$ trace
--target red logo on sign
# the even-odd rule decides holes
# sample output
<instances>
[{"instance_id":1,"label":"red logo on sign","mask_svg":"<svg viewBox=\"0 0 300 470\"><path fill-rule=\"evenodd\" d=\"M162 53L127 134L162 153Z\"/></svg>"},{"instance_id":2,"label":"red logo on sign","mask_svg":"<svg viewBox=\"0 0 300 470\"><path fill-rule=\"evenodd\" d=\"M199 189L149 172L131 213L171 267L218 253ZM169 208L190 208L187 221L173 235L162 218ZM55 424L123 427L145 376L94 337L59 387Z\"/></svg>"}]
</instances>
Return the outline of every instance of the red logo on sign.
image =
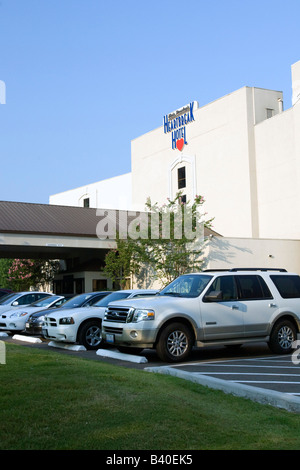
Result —
<instances>
[{"instance_id":1,"label":"red logo on sign","mask_svg":"<svg viewBox=\"0 0 300 470\"><path fill-rule=\"evenodd\" d=\"M182 138L180 139L178 139L176 143L176 146L179 151L181 151L184 145L184 139Z\"/></svg>"}]
</instances>

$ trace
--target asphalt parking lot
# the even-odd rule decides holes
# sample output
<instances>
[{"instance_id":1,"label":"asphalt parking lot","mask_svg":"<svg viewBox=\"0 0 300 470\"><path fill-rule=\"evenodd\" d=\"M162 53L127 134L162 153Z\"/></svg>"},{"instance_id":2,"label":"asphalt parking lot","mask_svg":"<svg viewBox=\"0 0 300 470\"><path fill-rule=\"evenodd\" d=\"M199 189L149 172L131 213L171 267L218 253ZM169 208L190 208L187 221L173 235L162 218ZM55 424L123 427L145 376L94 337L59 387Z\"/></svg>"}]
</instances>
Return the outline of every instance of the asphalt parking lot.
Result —
<instances>
[{"instance_id":1,"label":"asphalt parking lot","mask_svg":"<svg viewBox=\"0 0 300 470\"><path fill-rule=\"evenodd\" d=\"M214 362L204 362L179 365L175 366L176 369L197 375L203 375L221 379L232 383L247 384L253 387L259 387L270 390L287 393L287 394L300 397L300 372L299 365L293 364L291 355L287 356L277 356L267 357L231 359L229 360L218 360Z\"/></svg>"},{"instance_id":2,"label":"asphalt parking lot","mask_svg":"<svg viewBox=\"0 0 300 470\"><path fill-rule=\"evenodd\" d=\"M300 355L272 355L265 342L245 346L233 351L224 347L196 349L193 352L189 361L174 365L161 362L153 350L144 350L140 356L146 361L134 362L128 359L128 355L123 355L119 353L114 357L105 356L105 349L109 354L115 350L108 348L103 349L104 355L99 355L94 351L70 350L62 348L55 348L56 351L62 354L69 354L89 359L106 362L120 366L139 369L157 373L172 375L232 394L286 409L300 414L300 363ZM34 344L14 339L11 335L0 339L5 342L46 349L51 348L46 340L40 343Z\"/></svg>"}]
</instances>

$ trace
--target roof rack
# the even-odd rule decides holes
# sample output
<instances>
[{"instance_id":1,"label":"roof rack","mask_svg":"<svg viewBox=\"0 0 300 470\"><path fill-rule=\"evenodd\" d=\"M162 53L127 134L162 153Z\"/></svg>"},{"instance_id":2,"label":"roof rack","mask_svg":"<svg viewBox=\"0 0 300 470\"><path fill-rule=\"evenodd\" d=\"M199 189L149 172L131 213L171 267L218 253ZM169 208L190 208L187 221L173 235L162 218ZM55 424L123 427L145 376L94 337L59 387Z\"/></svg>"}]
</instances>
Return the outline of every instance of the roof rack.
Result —
<instances>
[{"instance_id":1,"label":"roof rack","mask_svg":"<svg viewBox=\"0 0 300 470\"><path fill-rule=\"evenodd\" d=\"M227 272L230 270L228 269L216 269L212 268L214 269L205 269L201 271L203 272Z\"/></svg>"},{"instance_id":2,"label":"roof rack","mask_svg":"<svg viewBox=\"0 0 300 470\"><path fill-rule=\"evenodd\" d=\"M287 272L287 270L283 268L232 268L228 269L206 269L201 272L228 272L247 271L262 271L267 272L265 271L270 271Z\"/></svg>"},{"instance_id":3,"label":"roof rack","mask_svg":"<svg viewBox=\"0 0 300 470\"><path fill-rule=\"evenodd\" d=\"M239 271L272 271L287 272L287 270L282 268L233 268L228 271L234 271L232 272Z\"/></svg>"}]
</instances>

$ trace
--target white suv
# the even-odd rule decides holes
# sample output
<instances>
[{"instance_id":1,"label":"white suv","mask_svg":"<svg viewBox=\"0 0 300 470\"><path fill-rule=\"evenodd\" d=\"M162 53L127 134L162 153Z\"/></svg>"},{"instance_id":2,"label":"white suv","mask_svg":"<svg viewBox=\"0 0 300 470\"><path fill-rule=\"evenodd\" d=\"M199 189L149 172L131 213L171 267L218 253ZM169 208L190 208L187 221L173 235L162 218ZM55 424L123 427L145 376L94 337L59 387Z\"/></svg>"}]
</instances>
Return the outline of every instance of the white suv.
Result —
<instances>
[{"instance_id":1,"label":"white suv","mask_svg":"<svg viewBox=\"0 0 300 470\"><path fill-rule=\"evenodd\" d=\"M159 291L155 290L146 290L136 289L134 290L123 290L110 293L91 306L87 306L75 308L62 308L45 315L42 331L43 336L47 339L53 340L57 342L72 343L78 343L82 345L87 349L92 350L98 349L102 342L102 336L101 325L105 310L110 302L125 298L130 298L147 295L154 295Z\"/></svg>"},{"instance_id":2,"label":"white suv","mask_svg":"<svg viewBox=\"0 0 300 470\"><path fill-rule=\"evenodd\" d=\"M290 353L300 327L300 277L296 274L289 273L282 269L237 269L204 271L200 273L188 274L179 277L161 291L159 295L150 299L127 300L116 304L110 304L106 311L102 326L102 334L105 341L122 349L126 348L132 352L146 348L155 348L159 357L165 362L178 362L186 359L194 346L200 347L208 345L237 345L257 341L267 341L273 353Z\"/></svg>"}]
</instances>

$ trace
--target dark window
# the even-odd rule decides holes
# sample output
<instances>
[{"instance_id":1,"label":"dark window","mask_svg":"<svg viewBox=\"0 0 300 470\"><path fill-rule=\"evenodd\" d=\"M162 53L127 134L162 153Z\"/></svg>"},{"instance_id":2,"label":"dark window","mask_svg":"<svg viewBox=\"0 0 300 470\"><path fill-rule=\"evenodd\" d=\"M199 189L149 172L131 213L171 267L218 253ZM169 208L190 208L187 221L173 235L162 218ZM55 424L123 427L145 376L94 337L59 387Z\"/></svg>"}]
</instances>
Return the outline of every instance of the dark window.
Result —
<instances>
[{"instance_id":1,"label":"dark window","mask_svg":"<svg viewBox=\"0 0 300 470\"><path fill-rule=\"evenodd\" d=\"M270 275L271 278L278 290L282 298L299 298L300 296L300 277L296 275Z\"/></svg>"},{"instance_id":2,"label":"dark window","mask_svg":"<svg viewBox=\"0 0 300 470\"><path fill-rule=\"evenodd\" d=\"M107 289L107 280L103 279L93 279L93 291L102 291Z\"/></svg>"},{"instance_id":3,"label":"dark window","mask_svg":"<svg viewBox=\"0 0 300 470\"><path fill-rule=\"evenodd\" d=\"M235 300L237 299L237 289L235 280L235 276L221 276L217 278L216 278L210 287L206 294L207 295L213 291L222 291L223 296L222 301L226 301Z\"/></svg>"},{"instance_id":4,"label":"dark window","mask_svg":"<svg viewBox=\"0 0 300 470\"><path fill-rule=\"evenodd\" d=\"M186 168L184 167L180 167L182 168L178 168L178 189L181 189L186 187Z\"/></svg>"},{"instance_id":5,"label":"dark window","mask_svg":"<svg viewBox=\"0 0 300 470\"><path fill-rule=\"evenodd\" d=\"M21 297L16 301L18 301L18 305L26 305L32 303L36 300L39 300L36 298L34 298L33 294L28 294Z\"/></svg>"},{"instance_id":6,"label":"dark window","mask_svg":"<svg viewBox=\"0 0 300 470\"><path fill-rule=\"evenodd\" d=\"M239 275L238 278L240 287L241 295L242 300L260 299L269 298L273 298L264 280L261 276L253 275Z\"/></svg>"},{"instance_id":7,"label":"dark window","mask_svg":"<svg viewBox=\"0 0 300 470\"><path fill-rule=\"evenodd\" d=\"M90 205L90 202L89 198L85 198L84 200L83 198L83 207L87 207L87 209Z\"/></svg>"},{"instance_id":8,"label":"dark window","mask_svg":"<svg viewBox=\"0 0 300 470\"><path fill-rule=\"evenodd\" d=\"M75 280L75 292L76 294L80 294L84 292L84 278L78 278L76 279Z\"/></svg>"},{"instance_id":9,"label":"dark window","mask_svg":"<svg viewBox=\"0 0 300 470\"><path fill-rule=\"evenodd\" d=\"M181 197L180 195L179 202L179 203L184 204L186 204L186 195L182 195Z\"/></svg>"},{"instance_id":10,"label":"dark window","mask_svg":"<svg viewBox=\"0 0 300 470\"><path fill-rule=\"evenodd\" d=\"M40 293L42 294L27 294L17 299L19 305L25 305L30 304L44 297L48 296L48 294L44 294Z\"/></svg>"}]
</instances>

